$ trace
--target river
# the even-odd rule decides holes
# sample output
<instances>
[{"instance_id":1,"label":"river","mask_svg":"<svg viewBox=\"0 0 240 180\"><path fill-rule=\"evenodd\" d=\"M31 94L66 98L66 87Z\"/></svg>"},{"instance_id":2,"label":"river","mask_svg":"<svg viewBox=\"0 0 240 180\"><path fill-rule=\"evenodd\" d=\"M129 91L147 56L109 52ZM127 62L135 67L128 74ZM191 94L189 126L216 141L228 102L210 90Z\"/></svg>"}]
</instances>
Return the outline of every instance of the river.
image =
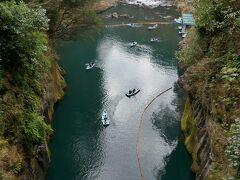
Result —
<instances>
[{"instance_id":1,"label":"river","mask_svg":"<svg viewBox=\"0 0 240 180\"><path fill-rule=\"evenodd\" d=\"M141 179L136 154L137 133L139 129L140 117L148 103L157 95L169 87L174 88L162 95L151 104L143 116L143 123L140 133L139 156L143 174L146 180L160 179L165 180L193 180L194 176L190 169L191 159L185 149L182 134L180 128L180 114L177 107L183 95L182 91L175 85L178 78L178 72L175 54L180 37L178 35L176 25L172 23L172 18L179 16L173 7L160 7L152 9L121 5L108 11L105 15L115 12L121 14L128 13L133 19L105 19L106 26L97 31L89 29L79 29L79 37L73 40L61 42L58 48L60 60L59 62L66 72L65 78L68 85L66 94L62 101L56 106L53 121L54 135L50 143L51 155L51 163L45 179L50 180L134 180ZM130 22L156 22L155 21L168 22L160 25L156 29L151 31L146 30L149 25L134 28L123 25ZM100 120L103 109L107 110L111 119L110 126L104 128ZM128 99L125 95L128 89L138 88L142 91L134 97ZM93 60L97 65L89 71L85 71L85 64ZM160 39L160 43L151 43L149 38L156 37ZM131 48L128 43L137 41L139 45Z\"/></svg>"}]
</instances>

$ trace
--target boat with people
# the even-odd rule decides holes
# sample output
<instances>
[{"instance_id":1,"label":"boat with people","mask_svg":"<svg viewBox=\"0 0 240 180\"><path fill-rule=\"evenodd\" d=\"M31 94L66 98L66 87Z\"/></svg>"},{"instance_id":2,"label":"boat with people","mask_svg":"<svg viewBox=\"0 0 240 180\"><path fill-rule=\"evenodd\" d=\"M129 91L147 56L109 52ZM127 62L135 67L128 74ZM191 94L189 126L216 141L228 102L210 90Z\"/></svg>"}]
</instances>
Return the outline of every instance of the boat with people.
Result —
<instances>
[{"instance_id":1,"label":"boat with people","mask_svg":"<svg viewBox=\"0 0 240 180\"><path fill-rule=\"evenodd\" d=\"M154 43L152 42L160 42L160 39L158 38L151 38L150 41L150 42Z\"/></svg>"},{"instance_id":2,"label":"boat with people","mask_svg":"<svg viewBox=\"0 0 240 180\"><path fill-rule=\"evenodd\" d=\"M137 42L132 42L131 44L130 42L130 47L133 47L137 45Z\"/></svg>"},{"instance_id":3,"label":"boat with people","mask_svg":"<svg viewBox=\"0 0 240 180\"><path fill-rule=\"evenodd\" d=\"M106 110L104 109L102 113L102 117L101 121L102 121L104 127L109 126L110 125L110 121L109 116Z\"/></svg>"},{"instance_id":4,"label":"boat with people","mask_svg":"<svg viewBox=\"0 0 240 180\"><path fill-rule=\"evenodd\" d=\"M86 70L88 70L92 69L95 65L95 63L91 62L93 63L87 63L86 66Z\"/></svg>"},{"instance_id":5,"label":"boat with people","mask_svg":"<svg viewBox=\"0 0 240 180\"><path fill-rule=\"evenodd\" d=\"M182 24L182 17L179 17L177 20L175 17L174 21L179 24Z\"/></svg>"},{"instance_id":6,"label":"boat with people","mask_svg":"<svg viewBox=\"0 0 240 180\"><path fill-rule=\"evenodd\" d=\"M155 26L150 26L149 25L148 30L152 30L157 28L158 26L158 24L153 25Z\"/></svg>"},{"instance_id":7,"label":"boat with people","mask_svg":"<svg viewBox=\"0 0 240 180\"><path fill-rule=\"evenodd\" d=\"M133 96L134 96L140 92L140 89L135 89L135 88L132 90L128 90L130 91L126 94L125 95L129 98Z\"/></svg>"}]
</instances>

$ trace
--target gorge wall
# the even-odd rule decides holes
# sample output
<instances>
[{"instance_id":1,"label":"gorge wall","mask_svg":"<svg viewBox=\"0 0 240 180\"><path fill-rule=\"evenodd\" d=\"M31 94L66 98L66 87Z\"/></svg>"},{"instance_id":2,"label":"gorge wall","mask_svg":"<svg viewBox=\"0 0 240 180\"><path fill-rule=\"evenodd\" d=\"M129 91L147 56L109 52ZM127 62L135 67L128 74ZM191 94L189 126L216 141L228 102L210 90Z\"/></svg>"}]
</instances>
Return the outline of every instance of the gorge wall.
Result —
<instances>
[{"instance_id":1,"label":"gorge wall","mask_svg":"<svg viewBox=\"0 0 240 180\"><path fill-rule=\"evenodd\" d=\"M186 138L185 144L193 159L192 169L196 174L196 178L201 180L206 179L216 180L225 179L239 179L240 146L238 140L240 132L240 98L240 90L239 86L240 78L240 68L239 63L240 55L239 32L240 5L239 1L212 0L195 0L193 3L193 12L196 24L195 26L188 30L188 36L180 43L180 50L177 54L180 66L183 70L183 74L180 79L180 83L190 96L185 104L185 109L183 113L181 126Z\"/></svg>"}]
</instances>

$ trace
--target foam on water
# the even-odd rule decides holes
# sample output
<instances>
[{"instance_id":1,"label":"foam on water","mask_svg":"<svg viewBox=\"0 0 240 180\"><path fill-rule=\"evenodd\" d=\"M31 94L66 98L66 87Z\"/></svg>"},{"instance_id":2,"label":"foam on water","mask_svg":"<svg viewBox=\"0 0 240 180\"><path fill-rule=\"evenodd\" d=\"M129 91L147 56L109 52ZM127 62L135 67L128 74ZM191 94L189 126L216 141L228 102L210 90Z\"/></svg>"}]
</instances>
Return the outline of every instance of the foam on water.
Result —
<instances>
[{"instance_id":1,"label":"foam on water","mask_svg":"<svg viewBox=\"0 0 240 180\"><path fill-rule=\"evenodd\" d=\"M127 5L128 4L140 6L146 6L152 8L154 8L160 6L172 6L173 2L174 1L164 0L126 0Z\"/></svg>"}]
</instances>

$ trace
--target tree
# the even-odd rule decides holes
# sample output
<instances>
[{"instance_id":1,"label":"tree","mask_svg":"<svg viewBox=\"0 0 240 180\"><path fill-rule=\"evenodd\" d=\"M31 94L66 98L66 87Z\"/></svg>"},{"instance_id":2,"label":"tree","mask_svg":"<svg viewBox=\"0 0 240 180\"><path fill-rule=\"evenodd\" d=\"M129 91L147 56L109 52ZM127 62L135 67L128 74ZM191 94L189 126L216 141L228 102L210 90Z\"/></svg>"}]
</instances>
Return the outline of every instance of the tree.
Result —
<instances>
[{"instance_id":1,"label":"tree","mask_svg":"<svg viewBox=\"0 0 240 180\"><path fill-rule=\"evenodd\" d=\"M96 25L100 24L100 19L93 10L90 9L90 4L97 0L42 0L31 0L27 3L34 7L37 6L41 6L45 8L46 8L48 18L51 19L49 23L49 35L54 38L64 38L64 37L69 35L70 33L81 25Z\"/></svg>"},{"instance_id":2,"label":"tree","mask_svg":"<svg viewBox=\"0 0 240 180\"><path fill-rule=\"evenodd\" d=\"M50 61L47 55L47 49L48 41L46 33L48 29L48 24L49 20L46 16L46 10L42 8L30 8L23 2L5 1L0 3L0 85L0 104L1 122L3 124L4 129L2 134L11 138L17 138L22 140L30 146L41 142L47 134L51 132L51 127L44 122L44 118L39 113L41 105L41 100L39 92L44 88L39 85L47 72ZM2 84L2 78L6 83Z\"/></svg>"},{"instance_id":3,"label":"tree","mask_svg":"<svg viewBox=\"0 0 240 180\"><path fill-rule=\"evenodd\" d=\"M44 33L48 28L48 20L45 15L46 11L41 8L34 9L30 9L25 3L21 2L17 3L14 1L8 1L0 3L0 57L1 61L0 61L3 71L8 72L12 74L17 78L20 73L23 78L33 77L37 77L39 71L43 70L46 63L43 57L44 51L48 50L47 49L47 38Z\"/></svg>"}]
</instances>

